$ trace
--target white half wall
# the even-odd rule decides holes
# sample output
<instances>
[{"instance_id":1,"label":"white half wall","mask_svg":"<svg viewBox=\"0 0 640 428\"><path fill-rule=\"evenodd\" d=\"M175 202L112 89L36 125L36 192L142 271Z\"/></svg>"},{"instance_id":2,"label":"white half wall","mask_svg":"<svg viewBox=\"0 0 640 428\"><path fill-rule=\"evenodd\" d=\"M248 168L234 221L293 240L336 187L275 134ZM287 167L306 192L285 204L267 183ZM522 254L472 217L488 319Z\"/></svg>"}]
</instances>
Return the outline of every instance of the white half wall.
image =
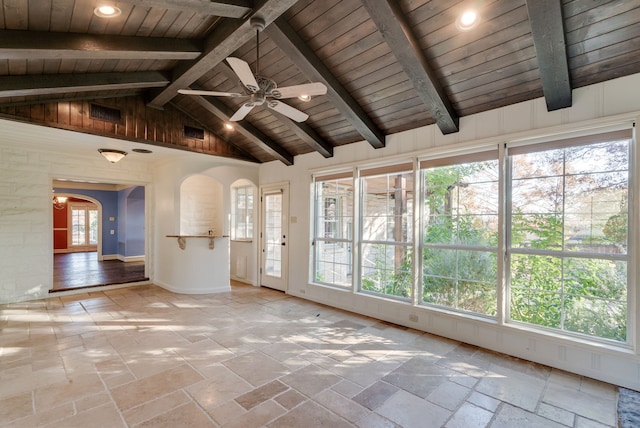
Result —
<instances>
[{"instance_id":1,"label":"white half wall","mask_svg":"<svg viewBox=\"0 0 640 428\"><path fill-rule=\"evenodd\" d=\"M453 151L462 144L469 146L529 137L603 123L609 120L640 116L640 98L637 90L640 86L640 74L573 90L573 107L547 113L544 99L538 99L462 118L460 122L460 132L443 136L437 127L433 125L388 136L385 148L375 150L366 142L337 147L333 158L325 159L318 153L296 156L294 166L284 166L279 161L260 165L260 186L285 180L290 182L290 207L289 218L297 218L298 222L290 224L289 278L288 293L300 297L469 343L634 389L640 391L640 356L635 345L633 349L601 345L498 323L423 307L419 307L333 288L310 284L309 273L311 175L313 170L338 166L368 163L380 160L439 152ZM630 311L637 313L639 293L634 292ZM638 344L638 329L630 325L629 332L634 335L634 343ZM417 315L418 322L408 321L411 314ZM635 262L640 262L636 253Z\"/></svg>"}]
</instances>

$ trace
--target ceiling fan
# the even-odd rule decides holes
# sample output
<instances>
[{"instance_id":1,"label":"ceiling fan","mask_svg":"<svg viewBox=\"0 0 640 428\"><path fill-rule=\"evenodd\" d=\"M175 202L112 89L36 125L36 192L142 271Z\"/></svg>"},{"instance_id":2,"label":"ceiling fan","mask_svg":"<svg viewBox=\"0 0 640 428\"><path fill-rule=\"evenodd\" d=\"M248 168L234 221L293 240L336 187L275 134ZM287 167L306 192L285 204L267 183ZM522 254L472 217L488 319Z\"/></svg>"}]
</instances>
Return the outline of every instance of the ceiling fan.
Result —
<instances>
[{"instance_id":1,"label":"ceiling fan","mask_svg":"<svg viewBox=\"0 0 640 428\"><path fill-rule=\"evenodd\" d=\"M229 121L241 121L256 106L265 105L269 108L284 115L297 122L304 122L309 116L305 113L281 101L283 99L296 97L304 101L309 101L312 95L325 95L328 89L323 83L317 82L279 88L273 80L259 75L259 33L265 26L265 22L260 18L251 18L251 27L256 29L256 75L253 74L248 63L241 59L233 57L226 58L227 62L238 77L244 89L244 93L232 92L223 92L203 90L179 89L178 93L189 95L220 96L229 97L244 97L249 99L230 117Z\"/></svg>"}]
</instances>

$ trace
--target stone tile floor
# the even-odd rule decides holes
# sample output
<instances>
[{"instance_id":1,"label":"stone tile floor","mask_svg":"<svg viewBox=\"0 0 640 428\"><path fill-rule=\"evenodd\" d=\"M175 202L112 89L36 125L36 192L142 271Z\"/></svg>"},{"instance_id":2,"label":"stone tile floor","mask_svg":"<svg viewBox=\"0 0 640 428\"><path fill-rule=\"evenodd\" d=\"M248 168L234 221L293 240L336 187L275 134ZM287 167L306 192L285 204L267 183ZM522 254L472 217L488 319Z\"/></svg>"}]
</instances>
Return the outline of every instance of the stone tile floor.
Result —
<instances>
[{"instance_id":1,"label":"stone tile floor","mask_svg":"<svg viewBox=\"0 0 640 428\"><path fill-rule=\"evenodd\" d=\"M151 284L0 306L0 426L7 427L228 427L441 427L615 427L618 387L402 327L306 301L267 289L235 284L229 293L194 296L173 294Z\"/></svg>"}]
</instances>

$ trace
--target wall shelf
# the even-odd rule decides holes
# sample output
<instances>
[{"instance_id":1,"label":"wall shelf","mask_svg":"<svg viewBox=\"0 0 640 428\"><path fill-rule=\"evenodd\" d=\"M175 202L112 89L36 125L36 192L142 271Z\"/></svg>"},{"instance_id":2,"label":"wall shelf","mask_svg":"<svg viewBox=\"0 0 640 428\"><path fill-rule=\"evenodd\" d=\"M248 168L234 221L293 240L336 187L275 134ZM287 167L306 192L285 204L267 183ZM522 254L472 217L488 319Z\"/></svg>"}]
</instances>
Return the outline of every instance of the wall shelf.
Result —
<instances>
[{"instance_id":1,"label":"wall shelf","mask_svg":"<svg viewBox=\"0 0 640 428\"><path fill-rule=\"evenodd\" d=\"M166 237L177 238L178 245L183 251L186 247L186 240L192 238L200 239L202 238L209 239L209 249L214 249L214 245L215 239L220 238L228 237L228 235L217 236L211 235L166 235Z\"/></svg>"}]
</instances>

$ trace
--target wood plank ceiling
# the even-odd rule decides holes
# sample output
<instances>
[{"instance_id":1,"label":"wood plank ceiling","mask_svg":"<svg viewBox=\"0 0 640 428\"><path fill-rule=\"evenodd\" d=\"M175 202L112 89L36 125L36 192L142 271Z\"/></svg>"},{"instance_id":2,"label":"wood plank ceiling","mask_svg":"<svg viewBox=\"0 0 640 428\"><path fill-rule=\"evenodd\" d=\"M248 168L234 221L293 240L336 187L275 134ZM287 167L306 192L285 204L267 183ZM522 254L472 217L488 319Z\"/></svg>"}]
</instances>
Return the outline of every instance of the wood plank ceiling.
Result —
<instances>
[{"instance_id":1,"label":"wood plank ceiling","mask_svg":"<svg viewBox=\"0 0 640 428\"><path fill-rule=\"evenodd\" d=\"M388 134L435 123L443 133L459 132L460 117L544 96L550 111L572 106L572 89L640 72L640 0L486 0L482 1L436 0L155 0L117 1L121 14L114 18L100 18L93 13L102 0L0 0L0 117L210 154L263 162L275 160L292 165L296 155L316 151L324 157L332 157L334 147L365 140L375 149L384 146ZM291 98L285 102L311 116L299 124L269 109L258 106L230 132L222 126L243 103L242 99L177 94L183 88L238 92L243 89L224 59L229 56L239 57L257 69L256 35L250 24L250 17L262 17L267 25L260 35L260 74L274 80L280 87L319 81L327 85L328 93L306 102ZM88 114L94 103L122 110L122 117L111 124ZM470 6L476 7L481 20L472 30L460 31L455 20ZM204 130L204 138L184 134L184 125Z\"/></svg>"}]
</instances>

